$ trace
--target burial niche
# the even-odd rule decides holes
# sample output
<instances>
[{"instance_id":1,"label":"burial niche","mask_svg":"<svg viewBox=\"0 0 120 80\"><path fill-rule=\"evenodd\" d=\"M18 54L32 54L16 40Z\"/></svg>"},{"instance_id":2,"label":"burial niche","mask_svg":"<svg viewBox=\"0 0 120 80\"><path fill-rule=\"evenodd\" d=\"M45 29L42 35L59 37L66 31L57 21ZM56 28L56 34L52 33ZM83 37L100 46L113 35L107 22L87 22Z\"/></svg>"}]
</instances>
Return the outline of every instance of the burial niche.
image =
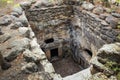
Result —
<instances>
[{"instance_id":1,"label":"burial niche","mask_svg":"<svg viewBox=\"0 0 120 80\"><path fill-rule=\"evenodd\" d=\"M46 44L54 42L54 39L52 38L48 38L50 39L47 39L44 41Z\"/></svg>"},{"instance_id":2,"label":"burial niche","mask_svg":"<svg viewBox=\"0 0 120 80\"><path fill-rule=\"evenodd\" d=\"M56 57L58 57L58 48L54 48L56 49L52 49L50 50L51 58Z\"/></svg>"}]
</instances>

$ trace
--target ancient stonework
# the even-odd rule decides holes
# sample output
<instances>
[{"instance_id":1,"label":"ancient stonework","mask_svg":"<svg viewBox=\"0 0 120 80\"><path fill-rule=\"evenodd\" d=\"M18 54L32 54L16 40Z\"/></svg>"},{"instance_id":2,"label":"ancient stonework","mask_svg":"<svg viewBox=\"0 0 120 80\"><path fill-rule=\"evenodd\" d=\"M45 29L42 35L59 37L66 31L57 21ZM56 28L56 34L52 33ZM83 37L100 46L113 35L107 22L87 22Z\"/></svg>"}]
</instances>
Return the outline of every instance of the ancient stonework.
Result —
<instances>
[{"instance_id":1,"label":"ancient stonework","mask_svg":"<svg viewBox=\"0 0 120 80\"><path fill-rule=\"evenodd\" d=\"M17 80L15 79L24 80L22 79L29 80L99 80L97 79L106 80L119 80L120 72L120 68L119 70L120 65L119 61L120 57L120 30L118 26L120 26L120 14L113 12L109 13L106 9L101 6L96 6L91 3L85 2L82 3L78 0L63 0L55 1L55 3L49 2L47 0L35 1L31 0L21 3L20 2L20 6L14 9L11 13L0 18L0 65L4 65L2 63L8 64L8 71L11 70L10 74L7 75L9 76L14 73L13 77L8 77L8 80ZM52 63L65 59L66 58L75 60L72 62L77 64L73 65L72 63L71 65L75 66L77 65L76 73L68 75L64 77L61 77L61 74L56 73L55 68ZM0 80L7 80L5 75L0 73ZM68 68L72 66L64 66L66 64L63 64L63 68ZM60 63L57 67L62 67ZM13 68L17 66L16 71ZM70 68L71 71L75 69ZM7 63L9 61L11 65ZM11 69L10 66L14 66ZM82 70L78 72L77 70ZM63 72L65 71L60 71Z\"/></svg>"}]
</instances>

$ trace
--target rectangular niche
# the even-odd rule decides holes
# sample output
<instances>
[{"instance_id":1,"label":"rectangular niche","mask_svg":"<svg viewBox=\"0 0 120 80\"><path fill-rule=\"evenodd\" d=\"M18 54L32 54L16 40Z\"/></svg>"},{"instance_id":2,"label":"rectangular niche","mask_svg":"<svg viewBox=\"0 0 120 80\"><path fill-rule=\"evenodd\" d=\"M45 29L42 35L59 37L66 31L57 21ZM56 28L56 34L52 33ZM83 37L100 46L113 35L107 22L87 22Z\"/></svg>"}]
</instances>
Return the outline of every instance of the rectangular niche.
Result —
<instances>
[{"instance_id":1,"label":"rectangular niche","mask_svg":"<svg viewBox=\"0 0 120 80\"><path fill-rule=\"evenodd\" d=\"M58 48L55 48L50 50L51 58L60 56L58 54Z\"/></svg>"},{"instance_id":2,"label":"rectangular niche","mask_svg":"<svg viewBox=\"0 0 120 80\"><path fill-rule=\"evenodd\" d=\"M48 39L47 39L44 41L46 44L54 42L54 39L52 38Z\"/></svg>"}]
</instances>

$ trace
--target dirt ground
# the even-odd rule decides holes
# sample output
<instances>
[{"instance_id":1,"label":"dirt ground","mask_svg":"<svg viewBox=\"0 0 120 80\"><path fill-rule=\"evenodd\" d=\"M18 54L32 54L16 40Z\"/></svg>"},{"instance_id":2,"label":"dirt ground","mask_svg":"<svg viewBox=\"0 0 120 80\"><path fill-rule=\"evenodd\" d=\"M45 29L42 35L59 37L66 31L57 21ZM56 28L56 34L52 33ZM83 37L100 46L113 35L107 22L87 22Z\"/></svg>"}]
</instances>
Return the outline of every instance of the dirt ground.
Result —
<instances>
[{"instance_id":1,"label":"dirt ground","mask_svg":"<svg viewBox=\"0 0 120 80\"><path fill-rule=\"evenodd\" d=\"M7 3L3 4L0 4L0 17L6 14L9 14L11 11L14 5L15 5L21 2L26 1L28 0L14 0L14 2L13 3L5 4Z\"/></svg>"},{"instance_id":2,"label":"dirt ground","mask_svg":"<svg viewBox=\"0 0 120 80\"><path fill-rule=\"evenodd\" d=\"M64 58L60 60L58 60L54 62L52 62L53 65L55 69L56 73L60 74L63 78L64 77L70 75L71 75L80 71L81 70L78 64L74 62L74 61L71 56Z\"/></svg>"},{"instance_id":3,"label":"dirt ground","mask_svg":"<svg viewBox=\"0 0 120 80\"><path fill-rule=\"evenodd\" d=\"M7 70L4 70L4 71L0 69L0 80L27 80L27 76L29 76L27 74L23 74L21 71L21 68L24 64L25 63L22 56L20 55L16 58L18 59L13 60L15 61L10 62L12 66L10 66L12 67Z\"/></svg>"}]
</instances>

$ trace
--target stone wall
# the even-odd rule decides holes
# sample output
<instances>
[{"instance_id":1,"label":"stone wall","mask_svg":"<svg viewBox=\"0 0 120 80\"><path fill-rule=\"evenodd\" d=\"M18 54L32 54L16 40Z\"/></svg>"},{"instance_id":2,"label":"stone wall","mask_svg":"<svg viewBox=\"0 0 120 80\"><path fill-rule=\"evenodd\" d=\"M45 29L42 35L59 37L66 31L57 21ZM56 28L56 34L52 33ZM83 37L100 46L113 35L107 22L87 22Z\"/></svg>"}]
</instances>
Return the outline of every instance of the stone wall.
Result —
<instances>
[{"instance_id":1,"label":"stone wall","mask_svg":"<svg viewBox=\"0 0 120 80\"><path fill-rule=\"evenodd\" d=\"M72 13L71 8L72 7L68 6L62 5L63 6L58 6L46 8L37 8L39 9L35 8L29 9L26 11L26 15L28 19L30 24L31 24L31 28L32 27L34 32L35 32L38 39L38 43L39 41L44 42L44 40L51 38L62 38L64 39L69 38L68 27L67 28L65 23L68 18L69 17L70 17Z\"/></svg>"},{"instance_id":2,"label":"stone wall","mask_svg":"<svg viewBox=\"0 0 120 80\"><path fill-rule=\"evenodd\" d=\"M80 45L81 49L87 49L92 51L93 55L95 55L98 49L102 47L104 44L116 42L120 42L120 38L119 40L118 38L120 31L117 27L119 24L119 20L120 18L118 17L116 17L110 13L104 12L100 14L96 14L93 12L88 11L90 10L80 9L80 6L74 6L74 18L72 19L72 23L74 27L73 29L74 31L73 36L77 39L75 39ZM104 19L102 18L100 17L104 17ZM109 22L108 20L109 17ZM96 9L95 7L94 9ZM105 15L106 13L106 17ZM111 19L112 17L112 21Z\"/></svg>"},{"instance_id":3,"label":"stone wall","mask_svg":"<svg viewBox=\"0 0 120 80\"><path fill-rule=\"evenodd\" d=\"M34 4L33 4L32 7L25 11L26 15L31 26L31 27L35 33L35 34L37 38L37 40L41 47L46 53L46 54L49 54L46 56L50 56L50 53L47 53L48 51L50 52L50 50L56 48L60 48L59 54L62 55L66 53L67 54L66 52L70 52L70 47L69 45L70 41L69 37L70 39L69 32L69 26L66 25L69 24L65 22L70 18L73 13L72 8L73 7L65 5L61 5L57 6L59 5L48 7L46 7L42 8L44 7L37 8L33 6L40 6L37 4L38 5ZM46 43L45 40L50 40L48 39L53 39L53 42L49 43ZM51 58L49 57L48 57L49 59Z\"/></svg>"},{"instance_id":4,"label":"stone wall","mask_svg":"<svg viewBox=\"0 0 120 80\"><path fill-rule=\"evenodd\" d=\"M84 61L89 63L90 58L87 59L84 55L86 53L90 55L89 52L89 50L91 54L92 52L92 56L88 56L91 57L91 58L95 56L96 56L96 54L99 48L100 48L105 44L117 42L120 42L119 36L120 32L119 28L117 27L120 25L119 22L120 18L120 14L119 14L115 12L109 12L108 9L104 8L100 6L95 6L90 3L84 2L86 3L80 4L76 4L74 1L73 4L67 4L73 6L74 13L74 17L72 18L71 19L70 23L72 23L68 26L70 26L71 45L71 47L73 54L74 58L77 62L81 64L81 58ZM87 63L86 63L81 66L83 66L87 65ZM86 51L87 49L87 53Z\"/></svg>"},{"instance_id":5,"label":"stone wall","mask_svg":"<svg viewBox=\"0 0 120 80\"><path fill-rule=\"evenodd\" d=\"M83 65L88 65L89 61L91 59L86 59L83 54L87 54L89 50L92 54L92 56L88 56L89 58L95 56L98 49L102 47L104 44L109 43L118 42L120 41L118 38L120 30L116 28L116 19L118 22L119 18L114 16L106 10L106 16L104 13L105 8L104 10L101 6L100 8L88 3L82 3L78 1L74 1L70 0L72 1L64 1L65 5L54 6L46 7L34 7L36 6L40 6L37 4L38 5L33 4L30 8L26 10L26 15L32 28L35 33L38 40L38 43L42 45L44 44L44 40L51 38L55 39L55 41L57 41L62 44L66 41L71 45L71 49L74 57L76 61L80 63L81 59L81 57L83 61L88 62ZM109 20L109 16L110 18L112 15L112 19ZM91 7L88 8L86 7L87 5ZM101 10L96 10L97 8ZM68 20L71 20L69 23ZM85 62L81 62L83 63ZM102 12L99 12L100 11ZM54 44L55 46L55 43Z\"/></svg>"}]
</instances>

